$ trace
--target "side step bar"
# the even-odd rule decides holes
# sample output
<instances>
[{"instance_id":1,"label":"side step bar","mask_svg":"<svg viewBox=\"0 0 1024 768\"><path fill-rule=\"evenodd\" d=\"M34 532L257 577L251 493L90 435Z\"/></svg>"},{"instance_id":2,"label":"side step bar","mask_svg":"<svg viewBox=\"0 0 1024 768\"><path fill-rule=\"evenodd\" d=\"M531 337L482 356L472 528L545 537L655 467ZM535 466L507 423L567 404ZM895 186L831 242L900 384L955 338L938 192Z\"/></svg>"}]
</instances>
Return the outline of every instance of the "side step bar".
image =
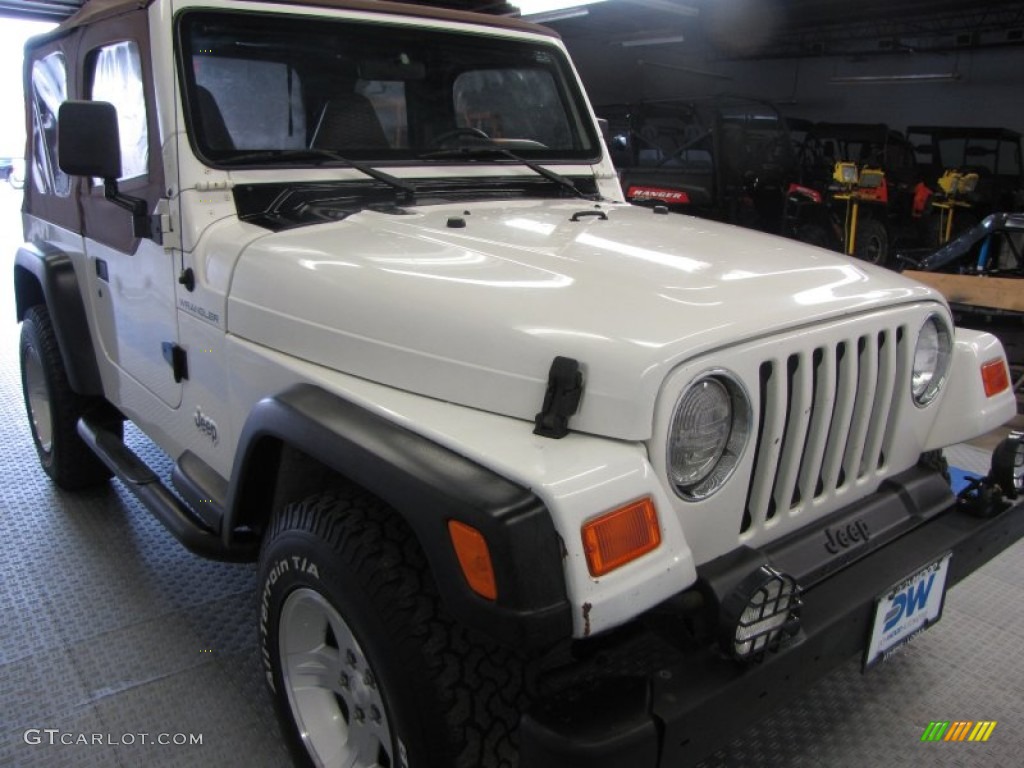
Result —
<instances>
[{"instance_id":1,"label":"side step bar","mask_svg":"<svg viewBox=\"0 0 1024 768\"><path fill-rule=\"evenodd\" d=\"M249 562L257 560L260 542L254 537L235 535L231 546L227 547L219 534L204 523L162 483L159 477L115 434L106 429L100 424L83 417L77 423L78 434L88 446L162 524L190 551L205 558L231 562Z\"/></svg>"}]
</instances>

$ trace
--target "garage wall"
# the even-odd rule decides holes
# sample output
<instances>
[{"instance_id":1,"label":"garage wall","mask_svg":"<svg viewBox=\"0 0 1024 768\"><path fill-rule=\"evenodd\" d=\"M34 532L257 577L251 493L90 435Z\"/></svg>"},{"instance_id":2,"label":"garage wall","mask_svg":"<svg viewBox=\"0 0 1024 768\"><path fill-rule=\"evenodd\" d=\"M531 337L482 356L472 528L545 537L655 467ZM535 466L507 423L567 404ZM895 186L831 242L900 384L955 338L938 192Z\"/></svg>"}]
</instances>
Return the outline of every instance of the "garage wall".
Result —
<instances>
[{"instance_id":1,"label":"garage wall","mask_svg":"<svg viewBox=\"0 0 1024 768\"><path fill-rule=\"evenodd\" d=\"M1024 48L1016 47L952 51L947 54L908 53L865 57L825 57L755 61L726 61L686 55L684 44L630 50L605 43L575 42L568 38L567 43L595 104L662 98L688 98L725 92L766 98L776 102L786 115L836 121L885 122L900 130L914 123L1005 127L1024 133ZM832 77L956 72L960 79L954 82L930 83L883 83L844 85L829 82ZM725 76L715 77L686 70Z\"/></svg>"}]
</instances>

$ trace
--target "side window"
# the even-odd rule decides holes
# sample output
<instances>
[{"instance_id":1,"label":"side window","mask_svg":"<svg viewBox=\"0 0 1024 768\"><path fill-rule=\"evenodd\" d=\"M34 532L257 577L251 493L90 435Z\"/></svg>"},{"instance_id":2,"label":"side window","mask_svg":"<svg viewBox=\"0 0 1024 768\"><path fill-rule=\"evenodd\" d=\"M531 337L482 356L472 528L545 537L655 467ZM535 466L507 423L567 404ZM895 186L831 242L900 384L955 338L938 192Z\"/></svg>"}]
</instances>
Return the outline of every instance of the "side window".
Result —
<instances>
[{"instance_id":1,"label":"side window","mask_svg":"<svg viewBox=\"0 0 1024 768\"><path fill-rule=\"evenodd\" d=\"M63 53L56 52L32 63L32 117L33 153L31 169L33 183L38 193L69 197L71 187L70 180L58 167L57 144L57 117L60 104L67 99L66 65Z\"/></svg>"},{"instance_id":2,"label":"side window","mask_svg":"<svg viewBox=\"0 0 1024 768\"><path fill-rule=\"evenodd\" d=\"M90 58L91 68L91 100L110 102L116 107L118 117L122 163L122 179L134 179L148 174L148 130L139 50L134 42L126 41L102 47L93 52Z\"/></svg>"},{"instance_id":3,"label":"side window","mask_svg":"<svg viewBox=\"0 0 1024 768\"><path fill-rule=\"evenodd\" d=\"M206 149L225 150L299 149L307 146L307 127L302 84L293 68L283 62L260 59L244 59L204 55L197 55L192 59L195 76L200 142Z\"/></svg>"}]
</instances>

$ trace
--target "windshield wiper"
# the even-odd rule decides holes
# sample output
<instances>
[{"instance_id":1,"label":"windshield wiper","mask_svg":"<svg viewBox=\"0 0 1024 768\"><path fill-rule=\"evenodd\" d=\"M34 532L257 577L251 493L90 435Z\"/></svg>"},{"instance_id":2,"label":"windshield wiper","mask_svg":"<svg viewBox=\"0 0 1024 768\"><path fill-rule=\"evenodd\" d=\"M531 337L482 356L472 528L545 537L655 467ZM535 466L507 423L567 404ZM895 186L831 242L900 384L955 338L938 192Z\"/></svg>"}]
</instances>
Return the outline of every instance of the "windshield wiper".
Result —
<instances>
[{"instance_id":1,"label":"windshield wiper","mask_svg":"<svg viewBox=\"0 0 1024 768\"><path fill-rule=\"evenodd\" d=\"M568 178L521 156L503 147L493 146L489 147L465 147L433 151L419 156L420 159L479 159L496 156L507 158L525 166L539 175L557 184L580 198L590 200L601 200L600 195L592 195L582 191Z\"/></svg>"},{"instance_id":2,"label":"windshield wiper","mask_svg":"<svg viewBox=\"0 0 1024 768\"><path fill-rule=\"evenodd\" d=\"M217 160L220 165L236 165L258 160L295 160L299 159L328 160L340 163L388 185L395 189L405 193L402 202L413 203L418 190L415 185L364 163L352 160L332 150L321 148L303 148L296 149L266 150L246 153Z\"/></svg>"}]
</instances>

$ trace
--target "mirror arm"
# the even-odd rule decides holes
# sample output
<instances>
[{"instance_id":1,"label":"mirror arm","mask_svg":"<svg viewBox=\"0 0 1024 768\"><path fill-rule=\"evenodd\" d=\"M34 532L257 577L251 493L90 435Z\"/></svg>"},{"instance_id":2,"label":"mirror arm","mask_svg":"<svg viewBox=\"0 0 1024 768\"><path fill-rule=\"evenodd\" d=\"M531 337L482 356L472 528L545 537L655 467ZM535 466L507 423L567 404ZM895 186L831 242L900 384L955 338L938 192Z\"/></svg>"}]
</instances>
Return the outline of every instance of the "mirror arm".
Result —
<instances>
[{"instance_id":1,"label":"mirror arm","mask_svg":"<svg viewBox=\"0 0 1024 768\"><path fill-rule=\"evenodd\" d=\"M119 190L117 180L112 178L107 178L103 180L104 186L104 197L109 201L128 211L132 214L132 222L133 236L139 238L159 239L159 229L153 230L152 219L148 214L148 206L144 199L122 194Z\"/></svg>"}]
</instances>

